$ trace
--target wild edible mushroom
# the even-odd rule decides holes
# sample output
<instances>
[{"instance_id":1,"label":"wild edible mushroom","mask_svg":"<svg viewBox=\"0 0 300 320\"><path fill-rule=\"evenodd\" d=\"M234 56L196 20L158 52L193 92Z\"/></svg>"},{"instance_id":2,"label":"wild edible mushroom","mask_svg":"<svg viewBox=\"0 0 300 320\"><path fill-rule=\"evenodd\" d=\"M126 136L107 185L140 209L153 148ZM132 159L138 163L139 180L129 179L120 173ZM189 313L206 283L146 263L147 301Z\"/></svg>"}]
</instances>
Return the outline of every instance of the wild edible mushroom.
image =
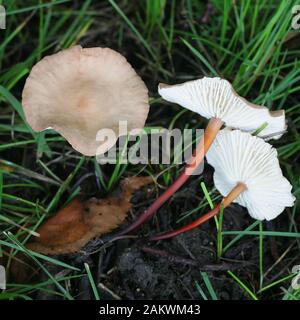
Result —
<instances>
[{"instance_id":1,"label":"wild edible mushroom","mask_svg":"<svg viewBox=\"0 0 300 320\"><path fill-rule=\"evenodd\" d=\"M100 143L96 141L97 132L101 129L112 129L117 137L112 141L104 152L114 145L120 134L119 129L119 121L127 121L128 133L133 129L143 129L149 110L148 97L148 91L144 83L124 57L114 50L107 48L83 48L78 45L44 58L33 67L26 81L22 96L22 103L27 122L36 131L41 131L47 128L51 127L60 133L72 146L76 150L87 156L95 156Z\"/></svg>"},{"instance_id":2,"label":"wild edible mushroom","mask_svg":"<svg viewBox=\"0 0 300 320\"><path fill-rule=\"evenodd\" d=\"M188 179L198 167L210 147L223 124L230 127L252 132L264 125L268 125L260 131L259 136L272 136L272 138L278 139L286 129L285 116L284 110L270 112L268 108L250 103L235 92L232 86L227 80L216 77L212 78L204 77L204 78L175 85L160 84L158 88L158 92L165 100L176 103L209 119L210 119L203 136L200 142L194 152L194 156L185 168L183 172L169 188L153 202L153 204L145 211L128 227L123 232L124 234L132 231L141 225L157 211Z\"/></svg>"},{"instance_id":3,"label":"wild edible mushroom","mask_svg":"<svg viewBox=\"0 0 300 320\"><path fill-rule=\"evenodd\" d=\"M270 220L275 218L287 207L293 206L295 198L291 193L292 186L282 173L277 156L277 151L272 146L261 139L248 133L235 130L224 129L220 131L207 154L207 161L215 168L214 177L214 182L216 187L224 197L222 202L216 206L213 210L191 223L179 229L151 237L151 240L160 240L169 238L190 230L197 227L219 213L222 206L226 209L233 201L247 208L250 216L258 220Z\"/></svg>"}]
</instances>

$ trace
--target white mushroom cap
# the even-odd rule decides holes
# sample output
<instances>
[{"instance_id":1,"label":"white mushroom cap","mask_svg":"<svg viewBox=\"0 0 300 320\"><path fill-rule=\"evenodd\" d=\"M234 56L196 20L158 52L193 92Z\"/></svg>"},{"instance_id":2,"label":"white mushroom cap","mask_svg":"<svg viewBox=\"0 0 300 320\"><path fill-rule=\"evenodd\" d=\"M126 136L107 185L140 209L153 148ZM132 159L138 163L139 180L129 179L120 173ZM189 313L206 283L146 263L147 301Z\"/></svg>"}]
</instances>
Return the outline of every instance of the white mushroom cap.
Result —
<instances>
[{"instance_id":1,"label":"white mushroom cap","mask_svg":"<svg viewBox=\"0 0 300 320\"><path fill-rule=\"evenodd\" d=\"M22 102L26 118L29 124L34 130L39 131L51 127L57 131L69 141L73 148L82 153L89 156L95 155L97 148L102 144L96 141L96 136L99 129L112 129L116 135L116 141L119 136L119 121L127 121L128 133L133 129L143 129L149 110L148 97L148 91L144 83L131 66L121 54L109 48L83 48L78 45L60 52L44 58L35 65L26 81L22 97ZM116 142L115 140L110 147Z\"/></svg>"},{"instance_id":2,"label":"white mushroom cap","mask_svg":"<svg viewBox=\"0 0 300 320\"><path fill-rule=\"evenodd\" d=\"M234 90L232 86L227 80L216 77L212 78L204 77L204 78L175 85L170 85L160 84L158 88L159 94L166 100L180 105L207 118L220 118L228 127L237 128L246 131L253 132L266 123L269 124L259 134L259 136L267 136L284 131L286 127L284 110L270 112L268 108L250 103L245 99L239 96ZM280 138L282 133L271 137L276 139Z\"/></svg>"},{"instance_id":3,"label":"white mushroom cap","mask_svg":"<svg viewBox=\"0 0 300 320\"><path fill-rule=\"evenodd\" d=\"M238 182L242 182L246 185L247 189L238 196L234 202L246 207L253 218L260 220L270 220L276 217L287 207L293 206L295 198L291 193L292 186L282 173L277 156L277 151L272 146L261 139L244 132L237 130L224 129L220 131L207 154L207 161L215 168L214 177L214 182L216 187L224 197L235 187Z\"/></svg>"}]
</instances>

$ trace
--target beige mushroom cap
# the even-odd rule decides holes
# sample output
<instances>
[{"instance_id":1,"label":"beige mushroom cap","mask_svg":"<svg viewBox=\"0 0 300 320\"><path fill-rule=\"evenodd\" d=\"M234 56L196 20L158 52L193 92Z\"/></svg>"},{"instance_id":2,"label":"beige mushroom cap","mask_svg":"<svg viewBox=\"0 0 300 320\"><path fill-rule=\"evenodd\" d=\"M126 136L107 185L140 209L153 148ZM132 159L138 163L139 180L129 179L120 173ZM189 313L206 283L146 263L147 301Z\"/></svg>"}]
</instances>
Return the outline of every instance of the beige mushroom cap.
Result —
<instances>
[{"instance_id":1,"label":"beige mushroom cap","mask_svg":"<svg viewBox=\"0 0 300 320\"><path fill-rule=\"evenodd\" d=\"M158 88L159 94L166 100L180 105L209 119L215 117L221 119L227 126L245 131L252 132L260 128L263 124L267 123L267 126L259 134L260 137L269 136L274 139L280 138L286 129L285 115L284 110L272 111L265 107L251 103L237 94L234 90L232 86L227 80L216 77L212 78L208 77L204 77L200 79L186 82L181 84L173 85L160 84Z\"/></svg>"},{"instance_id":2,"label":"beige mushroom cap","mask_svg":"<svg viewBox=\"0 0 300 320\"><path fill-rule=\"evenodd\" d=\"M83 48L79 46L75 46L44 58L35 65L26 81L22 96L22 103L27 121L36 132L51 127L60 133L72 146L76 150L85 155L91 156L96 155L97 149L103 142L96 141L96 135L100 129L112 129L115 133L116 137L108 149L113 146L120 134L119 129L119 121L127 121L128 133L133 129L143 129L149 111L148 96L148 91L144 83L124 57L114 50L107 48Z\"/></svg>"}]
</instances>

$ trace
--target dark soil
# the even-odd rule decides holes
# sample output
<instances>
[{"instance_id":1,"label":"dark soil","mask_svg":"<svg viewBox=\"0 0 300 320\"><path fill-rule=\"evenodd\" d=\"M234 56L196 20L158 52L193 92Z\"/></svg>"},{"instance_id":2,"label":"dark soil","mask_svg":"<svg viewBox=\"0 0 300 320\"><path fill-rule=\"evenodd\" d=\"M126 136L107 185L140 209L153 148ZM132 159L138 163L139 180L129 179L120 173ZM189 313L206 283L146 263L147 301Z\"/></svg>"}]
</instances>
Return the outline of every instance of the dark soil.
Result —
<instances>
[{"instance_id":1,"label":"dark soil","mask_svg":"<svg viewBox=\"0 0 300 320\"><path fill-rule=\"evenodd\" d=\"M191 209L195 206L194 202L199 202L200 193L196 179L192 179L183 190L174 195L173 199L159 210L157 216L143 226L135 238L130 237L120 240L114 240L114 234L109 234L101 238L92 240L81 252L57 257L61 260L81 268L84 262L88 262L93 272L94 277L99 285L100 294L102 299L203 299L196 287L200 285L207 297L211 299L203 281L201 273L206 271L219 299L229 300L236 299L250 299L247 295L228 274L226 270L231 270L236 274L246 283L258 285L259 274L258 267L258 243L255 237L244 237L228 250L219 262L216 257L216 232L214 221L210 221L199 228L172 239L158 242L148 242L144 236L158 230L158 226L162 231L176 226L174 222L179 216L180 212ZM223 230L234 230L245 229L252 221L244 209L237 205L233 205L224 213ZM73 291L77 299L93 299L88 278L84 277L79 280L74 280L72 285ZM135 215L140 213L153 199L145 199L146 192L142 190L136 193L132 199ZM264 251L264 265L269 265L275 262L274 250L278 252L278 243L265 240ZM55 297L39 293L35 298L42 299L55 299ZM49 270L54 274L61 272L59 268L48 265ZM41 272L35 280L39 282L43 281L43 276ZM226 237L225 246L230 237ZM273 274L269 274L270 280ZM284 247L289 246L286 242ZM280 268L282 273L282 264Z\"/></svg>"}]
</instances>

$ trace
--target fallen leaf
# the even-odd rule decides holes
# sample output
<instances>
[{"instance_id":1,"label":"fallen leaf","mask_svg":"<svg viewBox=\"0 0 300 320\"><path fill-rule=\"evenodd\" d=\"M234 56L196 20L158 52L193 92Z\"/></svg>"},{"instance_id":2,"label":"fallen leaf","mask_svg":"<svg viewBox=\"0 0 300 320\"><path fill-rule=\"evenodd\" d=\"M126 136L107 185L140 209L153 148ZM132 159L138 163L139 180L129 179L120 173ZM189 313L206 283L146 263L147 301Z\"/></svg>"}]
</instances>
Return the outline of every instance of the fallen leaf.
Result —
<instances>
[{"instance_id":1,"label":"fallen leaf","mask_svg":"<svg viewBox=\"0 0 300 320\"><path fill-rule=\"evenodd\" d=\"M152 178L148 177L133 177L125 179L121 183L121 194L116 197L109 197L105 199L99 199L93 198L83 203L76 199L71 202L64 208L60 210L52 217L45 222L37 231L41 235L35 241L28 244L28 249L50 255L77 252L89 241L94 238L109 232L118 227L126 218L128 213L132 206L130 201L135 191L152 182Z\"/></svg>"}]
</instances>

